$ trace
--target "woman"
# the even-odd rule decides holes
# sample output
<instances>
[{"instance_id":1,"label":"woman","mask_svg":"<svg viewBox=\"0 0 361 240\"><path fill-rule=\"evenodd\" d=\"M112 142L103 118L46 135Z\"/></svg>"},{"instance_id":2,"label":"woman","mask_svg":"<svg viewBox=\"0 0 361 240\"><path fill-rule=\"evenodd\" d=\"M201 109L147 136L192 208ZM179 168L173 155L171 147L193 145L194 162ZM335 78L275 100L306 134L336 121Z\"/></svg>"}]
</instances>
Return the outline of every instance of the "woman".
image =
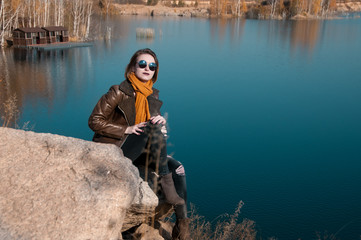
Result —
<instances>
[{"instance_id":1,"label":"woman","mask_svg":"<svg viewBox=\"0 0 361 240\"><path fill-rule=\"evenodd\" d=\"M95 133L93 139L94 142L111 143L117 145L122 149L125 156L129 158L134 162L142 161L147 153L153 159L159 159L159 168L160 182L166 201L175 206L177 221L173 231L173 239L190 239L186 205L186 190L184 170L182 165L177 161L167 156L166 141L166 128L165 130L166 119L160 114L160 110L162 103L158 97L159 91L152 86L157 80L159 64L156 54L151 49L142 49L135 52L125 70L125 80L119 85L112 86L108 92L102 96L96 105L89 119L89 126ZM176 190L174 182L178 185ZM181 196L178 195L177 190Z\"/></svg>"}]
</instances>

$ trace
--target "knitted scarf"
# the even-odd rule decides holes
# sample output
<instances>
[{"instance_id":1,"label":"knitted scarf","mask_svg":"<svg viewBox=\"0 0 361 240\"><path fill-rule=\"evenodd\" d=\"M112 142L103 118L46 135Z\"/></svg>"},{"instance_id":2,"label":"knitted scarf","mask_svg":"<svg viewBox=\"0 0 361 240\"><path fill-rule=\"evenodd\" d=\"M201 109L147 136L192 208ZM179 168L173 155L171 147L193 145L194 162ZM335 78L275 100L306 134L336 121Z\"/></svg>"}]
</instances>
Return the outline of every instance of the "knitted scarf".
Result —
<instances>
[{"instance_id":1,"label":"knitted scarf","mask_svg":"<svg viewBox=\"0 0 361 240\"><path fill-rule=\"evenodd\" d=\"M150 119L149 105L148 102L147 97L153 93L152 86L153 86L153 82L154 81L150 80L145 83L141 81L135 76L134 72L133 72L129 74L128 78L131 83L132 86L136 93L136 98L135 105L136 115L135 124L136 124L147 121Z\"/></svg>"}]
</instances>

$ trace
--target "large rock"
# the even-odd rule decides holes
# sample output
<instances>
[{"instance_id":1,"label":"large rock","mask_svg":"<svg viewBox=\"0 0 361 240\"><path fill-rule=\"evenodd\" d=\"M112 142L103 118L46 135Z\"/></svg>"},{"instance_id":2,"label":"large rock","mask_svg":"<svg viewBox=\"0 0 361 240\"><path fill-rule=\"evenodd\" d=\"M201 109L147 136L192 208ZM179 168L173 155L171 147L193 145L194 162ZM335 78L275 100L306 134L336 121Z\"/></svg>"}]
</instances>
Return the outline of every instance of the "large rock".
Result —
<instances>
[{"instance_id":1,"label":"large rock","mask_svg":"<svg viewBox=\"0 0 361 240\"><path fill-rule=\"evenodd\" d=\"M44 134L6 128L0 128L0 239L83 239L122 239L121 232L144 221L146 217L152 214L158 203L158 199L149 187L139 176L138 170L129 159L125 158L119 148L112 145L95 143L78 139L50 134Z\"/></svg>"}]
</instances>

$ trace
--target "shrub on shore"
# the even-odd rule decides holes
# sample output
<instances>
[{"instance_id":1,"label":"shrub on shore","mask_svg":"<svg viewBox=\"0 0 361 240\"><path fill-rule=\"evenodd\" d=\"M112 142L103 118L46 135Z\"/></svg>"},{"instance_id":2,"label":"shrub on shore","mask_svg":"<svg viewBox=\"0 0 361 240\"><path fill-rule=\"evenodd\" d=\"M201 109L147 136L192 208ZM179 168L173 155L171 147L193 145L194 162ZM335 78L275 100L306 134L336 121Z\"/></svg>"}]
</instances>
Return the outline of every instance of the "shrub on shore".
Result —
<instances>
[{"instance_id":1,"label":"shrub on shore","mask_svg":"<svg viewBox=\"0 0 361 240\"><path fill-rule=\"evenodd\" d=\"M11 96L0 106L1 119L0 126L5 127L17 127L17 123L19 116L20 113L18 109L17 104L18 100L16 94L15 94Z\"/></svg>"},{"instance_id":2,"label":"shrub on shore","mask_svg":"<svg viewBox=\"0 0 361 240\"><path fill-rule=\"evenodd\" d=\"M234 213L230 215L228 214L223 214L216 219L218 219L214 226L212 226L212 222L207 221L204 217L197 214L194 205L191 204L191 209L190 220L191 218L190 226L192 238L194 240L235 240L239 239L246 240L256 240L257 231L255 229L255 222L251 220L247 219L243 219L242 222L238 223L239 216L242 208L244 204L243 201L240 201Z\"/></svg>"},{"instance_id":3,"label":"shrub on shore","mask_svg":"<svg viewBox=\"0 0 361 240\"><path fill-rule=\"evenodd\" d=\"M34 129L34 125L30 126L29 124L30 122L28 121L23 123L22 127L18 125L19 118L21 113L20 112L18 106L18 99L16 94L13 94L6 100L0 105L0 127L8 127L21 129L26 130L32 130Z\"/></svg>"}]
</instances>

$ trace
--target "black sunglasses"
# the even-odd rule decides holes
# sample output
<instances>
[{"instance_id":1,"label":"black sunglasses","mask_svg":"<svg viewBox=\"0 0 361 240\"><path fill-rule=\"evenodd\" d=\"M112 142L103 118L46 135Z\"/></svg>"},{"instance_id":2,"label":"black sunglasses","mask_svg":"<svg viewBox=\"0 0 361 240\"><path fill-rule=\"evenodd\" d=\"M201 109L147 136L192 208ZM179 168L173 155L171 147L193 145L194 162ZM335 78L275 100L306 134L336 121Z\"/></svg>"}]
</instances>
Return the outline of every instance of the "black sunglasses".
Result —
<instances>
[{"instance_id":1,"label":"black sunglasses","mask_svg":"<svg viewBox=\"0 0 361 240\"><path fill-rule=\"evenodd\" d=\"M157 64L153 62L149 63L149 70L151 71L155 71L157 68ZM140 68L146 68L147 64L148 63L144 60L142 60L138 62L139 69Z\"/></svg>"}]
</instances>

